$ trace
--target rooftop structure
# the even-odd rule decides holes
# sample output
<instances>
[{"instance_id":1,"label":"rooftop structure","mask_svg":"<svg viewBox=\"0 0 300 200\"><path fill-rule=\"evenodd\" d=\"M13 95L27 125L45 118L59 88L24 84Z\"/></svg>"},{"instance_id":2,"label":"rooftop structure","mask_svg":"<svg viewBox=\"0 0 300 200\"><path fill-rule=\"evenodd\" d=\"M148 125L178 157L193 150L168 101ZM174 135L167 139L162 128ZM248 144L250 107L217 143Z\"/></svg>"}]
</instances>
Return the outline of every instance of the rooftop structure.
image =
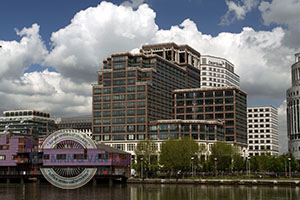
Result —
<instances>
[{"instance_id":1,"label":"rooftop structure","mask_svg":"<svg viewBox=\"0 0 300 200\"><path fill-rule=\"evenodd\" d=\"M85 116L64 117L61 117L56 119L55 121L58 127L58 130L65 129L74 129L79 130L85 133L91 137L92 135L92 116L90 115L87 115Z\"/></svg>"},{"instance_id":2,"label":"rooftop structure","mask_svg":"<svg viewBox=\"0 0 300 200\"><path fill-rule=\"evenodd\" d=\"M46 112L44 112L33 110L13 110L11 111L4 111L2 117L0 117L0 134L12 133L17 134L27 134L34 135L39 137L43 137L48 135L57 130L57 128L55 124L54 119L50 118L50 114Z\"/></svg>"},{"instance_id":3,"label":"rooftop structure","mask_svg":"<svg viewBox=\"0 0 300 200\"><path fill-rule=\"evenodd\" d=\"M205 55L201 55L201 88L210 87L216 87L233 86L240 87L240 82L239 77L234 71L234 65L226 59L212 56Z\"/></svg>"}]
</instances>

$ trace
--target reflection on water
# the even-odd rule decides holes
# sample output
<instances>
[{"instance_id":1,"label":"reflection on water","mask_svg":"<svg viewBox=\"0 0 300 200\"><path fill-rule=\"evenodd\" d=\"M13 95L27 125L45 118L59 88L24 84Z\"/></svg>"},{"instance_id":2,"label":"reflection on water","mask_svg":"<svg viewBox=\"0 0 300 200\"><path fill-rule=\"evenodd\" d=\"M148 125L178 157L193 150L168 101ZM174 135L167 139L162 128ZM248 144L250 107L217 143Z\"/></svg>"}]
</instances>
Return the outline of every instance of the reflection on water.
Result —
<instances>
[{"instance_id":1,"label":"reflection on water","mask_svg":"<svg viewBox=\"0 0 300 200\"><path fill-rule=\"evenodd\" d=\"M154 185L147 184L143 185L139 184L121 185L114 185L110 187L107 185L88 185L79 189L73 190L65 190L59 189L49 184L40 184L31 183L27 184L0 184L0 200L16 200L23 199L38 200L42 199L49 200L69 200L67 199L76 200L83 200L85 199L90 200L97 199L102 200L106 199L111 200L116 200L120 199L133 200L139 199L148 200L167 200L171 199L182 200L194 200L198 199L205 200L253 200L274 200L272 199L281 200L296 200L300 199L299 187L277 187L255 186L225 186L203 185Z\"/></svg>"}]
</instances>

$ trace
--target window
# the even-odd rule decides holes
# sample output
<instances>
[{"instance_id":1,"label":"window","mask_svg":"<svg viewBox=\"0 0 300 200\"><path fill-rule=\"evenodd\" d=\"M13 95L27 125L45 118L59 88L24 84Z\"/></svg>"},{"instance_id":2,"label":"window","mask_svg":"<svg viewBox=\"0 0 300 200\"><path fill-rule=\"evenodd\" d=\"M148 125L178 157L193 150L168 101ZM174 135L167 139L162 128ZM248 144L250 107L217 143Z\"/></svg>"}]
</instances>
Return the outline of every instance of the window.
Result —
<instances>
[{"instance_id":1,"label":"window","mask_svg":"<svg viewBox=\"0 0 300 200\"><path fill-rule=\"evenodd\" d=\"M6 160L6 155L0 155L0 160Z\"/></svg>"}]
</instances>

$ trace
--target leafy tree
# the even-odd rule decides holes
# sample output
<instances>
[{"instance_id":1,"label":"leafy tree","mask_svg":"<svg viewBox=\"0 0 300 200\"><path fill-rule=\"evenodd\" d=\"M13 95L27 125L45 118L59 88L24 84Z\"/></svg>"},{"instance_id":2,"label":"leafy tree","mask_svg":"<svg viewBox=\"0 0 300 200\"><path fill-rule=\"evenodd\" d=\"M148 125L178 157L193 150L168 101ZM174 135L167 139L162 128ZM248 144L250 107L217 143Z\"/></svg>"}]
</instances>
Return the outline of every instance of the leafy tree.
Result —
<instances>
[{"instance_id":1,"label":"leafy tree","mask_svg":"<svg viewBox=\"0 0 300 200\"><path fill-rule=\"evenodd\" d=\"M141 141L137 144L137 148L135 149L135 153L137 157L136 163L134 166L135 170L137 170L140 174L143 167L143 172L148 178L149 173L152 173L158 170L158 164L157 145L151 140L144 140L146 141Z\"/></svg>"},{"instance_id":2,"label":"leafy tree","mask_svg":"<svg viewBox=\"0 0 300 200\"><path fill-rule=\"evenodd\" d=\"M171 171L172 174L179 170L184 171L190 171L192 162L193 163L195 167L195 169L198 164L198 157L199 147L197 143L192 139L188 137L186 137L180 140L169 140L163 143L160 155L160 164L162 165L162 169L167 171ZM194 158L193 161L192 160L192 156Z\"/></svg>"},{"instance_id":3,"label":"leafy tree","mask_svg":"<svg viewBox=\"0 0 300 200\"><path fill-rule=\"evenodd\" d=\"M239 153L237 148L231 145L224 142L218 142L213 145L212 144L211 154L208 162L210 163L211 169L212 170L231 171L233 166L232 166L234 158L236 158L236 168L240 168L240 160L238 157ZM216 165L215 167L213 164L213 163ZM217 169L215 168L216 166L217 168Z\"/></svg>"}]
</instances>

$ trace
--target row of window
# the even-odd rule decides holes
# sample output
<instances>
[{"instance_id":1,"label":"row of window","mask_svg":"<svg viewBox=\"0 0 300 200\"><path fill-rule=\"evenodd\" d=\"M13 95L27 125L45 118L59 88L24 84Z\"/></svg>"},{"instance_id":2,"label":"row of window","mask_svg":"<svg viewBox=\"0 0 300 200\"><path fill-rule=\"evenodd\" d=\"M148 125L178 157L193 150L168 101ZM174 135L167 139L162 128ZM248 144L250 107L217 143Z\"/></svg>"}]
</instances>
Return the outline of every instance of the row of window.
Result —
<instances>
[{"instance_id":1,"label":"row of window","mask_svg":"<svg viewBox=\"0 0 300 200\"><path fill-rule=\"evenodd\" d=\"M268 140L249 140L249 144L251 144L256 143L254 144L262 143L267 143L268 144L272 141Z\"/></svg>"},{"instance_id":2,"label":"row of window","mask_svg":"<svg viewBox=\"0 0 300 200\"><path fill-rule=\"evenodd\" d=\"M256 119L252 120L253 119L249 119L248 122L250 123L255 122L253 123L262 122L270 122L270 119L258 119L260 120Z\"/></svg>"},{"instance_id":3,"label":"row of window","mask_svg":"<svg viewBox=\"0 0 300 200\"><path fill-rule=\"evenodd\" d=\"M113 140L111 141L124 140L145 140L145 135L143 134L133 135L135 134L128 134L127 136L125 135L102 135L104 136L96 135L94 136L94 140L99 141L109 141Z\"/></svg>"},{"instance_id":4,"label":"row of window","mask_svg":"<svg viewBox=\"0 0 300 200\"><path fill-rule=\"evenodd\" d=\"M257 130L248 130L249 133L260 133L258 132L262 133L267 132L265 133L270 133L270 129L268 129L264 130L264 129L259 130L255 129Z\"/></svg>"},{"instance_id":5,"label":"row of window","mask_svg":"<svg viewBox=\"0 0 300 200\"><path fill-rule=\"evenodd\" d=\"M263 109L265 108L259 108L261 109L248 109L248 112L268 112L271 110L268 108Z\"/></svg>"},{"instance_id":6,"label":"row of window","mask_svg":"<svg viewBox=\"0 0 300 200\"><path fill-rule=\"evenodd\" d=\"M265 114L261 113L262 114L257 114L251 115L253 114L248 114L248 117L270 117L270 114L268 113Z\"/></svg>"}]
</instances>

